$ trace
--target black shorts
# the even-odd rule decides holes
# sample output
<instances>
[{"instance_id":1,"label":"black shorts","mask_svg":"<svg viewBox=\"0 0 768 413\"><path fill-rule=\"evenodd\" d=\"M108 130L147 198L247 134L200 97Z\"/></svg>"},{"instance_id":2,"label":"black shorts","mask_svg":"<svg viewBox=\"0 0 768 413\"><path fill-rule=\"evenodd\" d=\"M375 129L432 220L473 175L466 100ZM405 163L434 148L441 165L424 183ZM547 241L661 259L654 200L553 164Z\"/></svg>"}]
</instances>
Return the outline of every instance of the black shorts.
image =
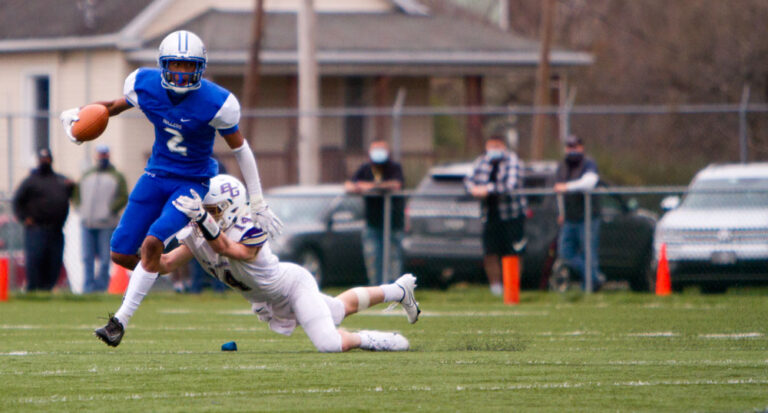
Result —
<instances>
[{"instance_id":1,"label":"black shorts","mask_svg":"<svg viewBox=\"0 0 768 413\"><path fill-rule=\"evenodd\" d=\"M502 256L511 255L517 255L521 254L524 246L524 217L522 216L509 220L488 220L483 227L483 247L485 255L498 255Z\"/></svg>"}]
</instances>

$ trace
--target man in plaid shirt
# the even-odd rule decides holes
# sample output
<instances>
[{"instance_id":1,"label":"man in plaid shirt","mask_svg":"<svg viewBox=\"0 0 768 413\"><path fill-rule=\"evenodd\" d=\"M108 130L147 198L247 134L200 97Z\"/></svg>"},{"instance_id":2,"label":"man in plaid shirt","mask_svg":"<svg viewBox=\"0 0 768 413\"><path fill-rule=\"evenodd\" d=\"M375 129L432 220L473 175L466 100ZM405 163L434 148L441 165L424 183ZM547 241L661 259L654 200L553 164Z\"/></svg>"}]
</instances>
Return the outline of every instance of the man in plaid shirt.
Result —
<instances>
[{"instance_id":1,"label":"man in plaid shirt","mask_svg":"<svg viewBox=\"0 0 768 413\"><path fill-rule=\"evenodd\" d=\"M508 149L503 136L494 135L486 140L485 153L476 159L472 173L466 181L467 188L473 197L481 200L482 210L483 232L484 266L492 293L499 296L503 294L502 271L506 279L516 279L519 284L520 268L519 258L525 244L524 227L526 201L522 196L514 194L514 190L522 188L522 165L516 154Z\"/></svg>"}]
</instances>

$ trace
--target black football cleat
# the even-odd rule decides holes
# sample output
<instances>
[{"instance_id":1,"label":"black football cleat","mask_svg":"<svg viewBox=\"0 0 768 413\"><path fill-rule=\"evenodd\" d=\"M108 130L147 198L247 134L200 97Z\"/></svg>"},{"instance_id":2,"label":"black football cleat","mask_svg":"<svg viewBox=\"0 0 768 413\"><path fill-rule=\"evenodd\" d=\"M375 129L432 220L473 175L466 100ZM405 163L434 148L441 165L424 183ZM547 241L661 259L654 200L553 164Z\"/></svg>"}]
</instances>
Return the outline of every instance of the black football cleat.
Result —
<instances>
[{"instance_id":1,"label":"black football cleat","mask_svg":"<svg viewBox=\"0 0 768 413\"><path fill-rule=\"evenodd\" d=\"M124 327L116 317L110 316L108 323L103 327L94 330L94 333L97 337L108 345L116 348L120 343L124 334Z\"/></svg>"}]
</instances>

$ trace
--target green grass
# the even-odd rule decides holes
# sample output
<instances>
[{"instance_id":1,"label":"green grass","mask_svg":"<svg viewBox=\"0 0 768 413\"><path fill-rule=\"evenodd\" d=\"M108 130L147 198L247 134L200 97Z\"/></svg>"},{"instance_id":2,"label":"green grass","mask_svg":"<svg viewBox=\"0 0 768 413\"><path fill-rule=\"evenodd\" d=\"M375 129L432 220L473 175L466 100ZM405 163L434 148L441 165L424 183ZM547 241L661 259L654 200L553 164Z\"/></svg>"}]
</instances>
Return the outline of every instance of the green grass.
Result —
<instances>
[{"instance_id":1,"label":"green grass","mask_svg":"<svg viewBox=\"0 0 768 413\"><path fill-rule=\"evenodd\" d=\"M104 324L107 311L115 311L120 297L55 295L15 296L0 306L0 411L341 411L671 411L765 411L768 407L768 302L763 291L733 291L724 295L706 296L690 292L667 297L616 291L591 295L524 292L519 306L504 306L481 286L440 291L416 291L424 312L418 324L409 325L400 310L385 314L383 305L345 320L344 327L402 331L411 341L412 351L404 353L374 353L357 350L344 354L318 354L300 329L290 338L273 333L248 312L249 305L236 294L175 295L163 292L150 294L132 321L121 346L110 349L92 336L92 329ZM238 345L238 352L220 352L220 345L233 339Z\"/></svg>"}]
</instances>

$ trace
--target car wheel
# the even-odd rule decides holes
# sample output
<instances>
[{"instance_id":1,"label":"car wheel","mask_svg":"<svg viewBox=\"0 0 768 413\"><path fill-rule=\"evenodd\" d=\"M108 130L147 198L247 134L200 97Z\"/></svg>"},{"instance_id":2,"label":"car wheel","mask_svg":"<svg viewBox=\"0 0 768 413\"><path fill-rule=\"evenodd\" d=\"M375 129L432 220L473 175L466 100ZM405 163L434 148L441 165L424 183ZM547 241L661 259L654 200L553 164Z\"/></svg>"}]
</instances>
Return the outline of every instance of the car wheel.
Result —
<instances>
[{"instance_id":1,"label":"car wheel","mask_svg":"<svg viewBox=\"0 0 768 413\"><path fill-rule=\"evenodd\" d=\"M299 255L298 264L308 270L316 280L318 286L323 287L323 263L320 255L315 249L304 249Z\"/></svg>"}]
</instances>

